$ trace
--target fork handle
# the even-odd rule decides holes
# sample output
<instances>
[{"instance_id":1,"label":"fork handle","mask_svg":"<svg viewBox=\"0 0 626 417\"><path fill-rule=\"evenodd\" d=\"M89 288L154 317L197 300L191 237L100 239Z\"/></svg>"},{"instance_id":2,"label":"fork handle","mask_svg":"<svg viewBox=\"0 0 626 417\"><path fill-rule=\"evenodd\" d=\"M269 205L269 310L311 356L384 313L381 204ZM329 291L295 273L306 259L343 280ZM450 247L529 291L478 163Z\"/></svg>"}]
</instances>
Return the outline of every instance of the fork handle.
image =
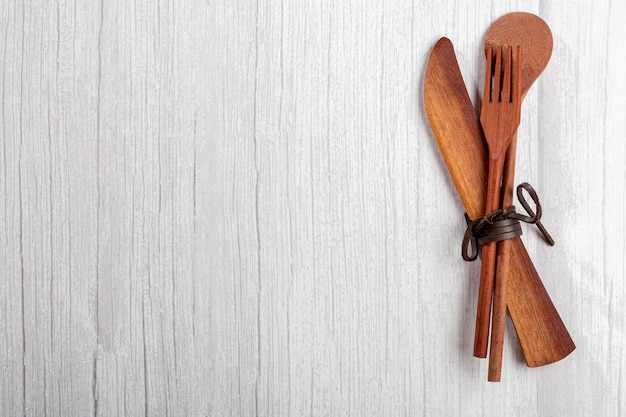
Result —
<instances>
[{"instance_id":1,"label":"fork handle","mask_svg":"<svg viewBox=\"0 0 626 417\"><path fill-rule=\"evenodd\" d=\"M478 299L475 328L474 349L473 355L480 358L486 358L489 339L490 321L496 262L496 242L491 242L483 245ZM502 175L504 162L504 152L502 156L496 159L490 158L489 163L486 205L486 214L498 209L499 205Z\"/></svg>"},{"instance_id":2,"label":"fork handle","mask_svg":"<svg viewBox=\"0 0 626 417\"><path fill-rule=\"evenodd\" d=\"M513 244L512 240L497 241L497 264L495 274L495 284L493 300L493 307L491 333L491 339L489 351L489 362L488 381L497 382L501 380L505 330L506 326L506 316L507 308L506 303L507 281L510 273ZM513 136L509 147L506 154L506 158L503 173L501 192L501 208L507 207L513 205L513 195L517 137L517 131Z\"/></svg>"},{"instance_id":3,"label":"fork handle","mask_svg":"<svg viewBox=\"0 0 626 417\"><path fill-rule=\"evenodd\" d=\"M505 330L506 326L506 315L507 309L506 302L507 280L510 273L510 259L513 246L513 241L509 239L497 242L497 250L495 276L491 333L491 340L489 350L489 358L488 381L497 382L501 380Z\"/></svg>"}]
</instances>

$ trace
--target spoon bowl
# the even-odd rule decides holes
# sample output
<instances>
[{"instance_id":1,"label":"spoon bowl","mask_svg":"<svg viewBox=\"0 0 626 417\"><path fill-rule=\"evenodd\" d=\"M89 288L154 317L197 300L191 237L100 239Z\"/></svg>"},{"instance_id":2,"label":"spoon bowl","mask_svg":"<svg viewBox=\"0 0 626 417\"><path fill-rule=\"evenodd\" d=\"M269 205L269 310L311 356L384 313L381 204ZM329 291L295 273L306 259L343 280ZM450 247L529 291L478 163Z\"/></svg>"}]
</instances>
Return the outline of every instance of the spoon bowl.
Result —
<instances>
[{"instance_id":1,"label":"spoon bowl","mask_svg":"<svg viewBox=\"0 0 626 417\"><path fill-rule=\"evenodd\" d=\"M484 46L486 52L491 47L495 48L501 45L521 45L523 54L522 65L522 97L524 97L532 85L547 66L553 50L553 37L548 25L539 17L533 14L522 12L513 12L505 15L496 20L490 27L485 35Z\"/></svg>"}]
</instances>

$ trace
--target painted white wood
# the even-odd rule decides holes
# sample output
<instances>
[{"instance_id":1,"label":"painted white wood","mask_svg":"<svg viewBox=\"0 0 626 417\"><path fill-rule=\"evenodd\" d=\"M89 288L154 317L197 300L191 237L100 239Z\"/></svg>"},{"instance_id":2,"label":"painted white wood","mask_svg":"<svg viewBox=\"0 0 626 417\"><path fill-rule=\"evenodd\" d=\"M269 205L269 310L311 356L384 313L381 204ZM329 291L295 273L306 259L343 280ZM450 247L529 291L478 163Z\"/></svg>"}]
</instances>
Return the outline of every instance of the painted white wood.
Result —
<instances>
[{"instance_id":1,"label":"painted white wood","mask_svg":"<svg viewBox=\"0 0 626 417\"><path fill-rule=\"evenodd\" d=\"M626 407L625 301L625 235L626 94L625 5L617 1L573 2L506 1L481 4L439 1L218 1L78 0L74 2L2 2L0 17L1 90L0 203L0 416L128 415L253 416L450 416L622 416ZM503 383L486 383L487 363L471 357L478 265L463 262L458 254L463 225L461 206L434 142L423 110L421 86L427 55L439 36L448 36L454 43L471 97L478 103L483 67L480 51L484 33L497 16L520 9L543 16L554 32L555 48L549 67L525 99L519 137L517 178L535 184L545 205L545 223L558 242L550 249L528 228L524 239L547 288L578 346L570 358L536 370L525 367L512 326L507 328Z\"/></svg>"}]
</instances>

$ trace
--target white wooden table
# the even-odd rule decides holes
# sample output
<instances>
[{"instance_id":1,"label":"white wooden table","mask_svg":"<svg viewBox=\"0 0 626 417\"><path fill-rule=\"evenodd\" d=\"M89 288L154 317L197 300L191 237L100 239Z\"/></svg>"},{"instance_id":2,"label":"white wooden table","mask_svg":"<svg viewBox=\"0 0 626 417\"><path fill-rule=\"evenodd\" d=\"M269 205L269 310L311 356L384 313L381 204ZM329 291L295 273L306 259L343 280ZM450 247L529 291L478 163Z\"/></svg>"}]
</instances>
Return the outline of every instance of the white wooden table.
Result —
<instances>
[{"instance_id":1,"label":"white wooden table","mask_svg":"<svg viewBox=\"0 0 626 417\"><path fill-rule=\"evenodd\" d=\"M0 136L0 416L623 416L626 412L625 166L626 162L626 1L491 1L479 5L456 1L378 1L160 0L49 1L4 1L0 5ZM432 137L422 105L421 83L429 50L441 35L452 39L473 101L479 102L483 67L481 48L484 32L499 15L517 10L538 13L551 27L555 41L552 61L525 101L519 134L517 179L535 184L545 206L544 222L558 243L551 249L526 225L524 240L544 283L578 347L563 361L541 368L526 368L512 325L507 328L503 383L487 383L487 362L471 357L479 265L461 261L462 209Z\"/></svg>"}]
</instances>

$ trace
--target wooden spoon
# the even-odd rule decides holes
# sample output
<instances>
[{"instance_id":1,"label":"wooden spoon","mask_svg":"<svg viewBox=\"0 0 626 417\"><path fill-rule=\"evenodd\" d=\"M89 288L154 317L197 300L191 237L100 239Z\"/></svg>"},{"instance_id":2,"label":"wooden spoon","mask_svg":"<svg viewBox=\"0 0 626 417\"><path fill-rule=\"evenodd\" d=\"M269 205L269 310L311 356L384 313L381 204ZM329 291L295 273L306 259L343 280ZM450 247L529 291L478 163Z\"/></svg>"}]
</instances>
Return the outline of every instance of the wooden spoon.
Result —
<instances>
[{"instance_id":1,"label":"wooden spoon","mask_svg":"<svg viewBox=\"0 0 626 417\"><path fill-rule=\"evenodd\" d=\"M546 67L551 57L553 46L553 37L548 25L540 18L532 13L516 12L504 15L494 22L488 30L485 37L484 46L485 52L500 45L520 45L523 51L522 68L522 96L524 97L532 85ZM498 243L497 248L497 264L493 305L491 344L490 346L488 380L493 381L500 381L501 375L503 348L506 323L506 304L507 278L510 273L512 246L512 240L506 240ZM517 131L511 139L511 143L508 149L504 169L501 207L507 207L513 204L514 173L517 136Z\"/></svg>"},{"instance_id":2,"label":"wooden spoon","mask_svg":"<svg viewBox=\"0 0 626 417\"><path fill-rule=\"evenodd\" d=\"M484 213L487 170L487 150L478 117L467 92L451 41L442 37L431 51L426 68L423 87L425 111L442 156L458 194L469 216L476 219ZM511 239L513 247L506 299L508 308L528 366L535 367L549 364L561 360L575 349L575 345L551 300L520 238ZM522 93L533 83L525 81L527 72L522 68Z\"/></svg>"}]
</instances>

